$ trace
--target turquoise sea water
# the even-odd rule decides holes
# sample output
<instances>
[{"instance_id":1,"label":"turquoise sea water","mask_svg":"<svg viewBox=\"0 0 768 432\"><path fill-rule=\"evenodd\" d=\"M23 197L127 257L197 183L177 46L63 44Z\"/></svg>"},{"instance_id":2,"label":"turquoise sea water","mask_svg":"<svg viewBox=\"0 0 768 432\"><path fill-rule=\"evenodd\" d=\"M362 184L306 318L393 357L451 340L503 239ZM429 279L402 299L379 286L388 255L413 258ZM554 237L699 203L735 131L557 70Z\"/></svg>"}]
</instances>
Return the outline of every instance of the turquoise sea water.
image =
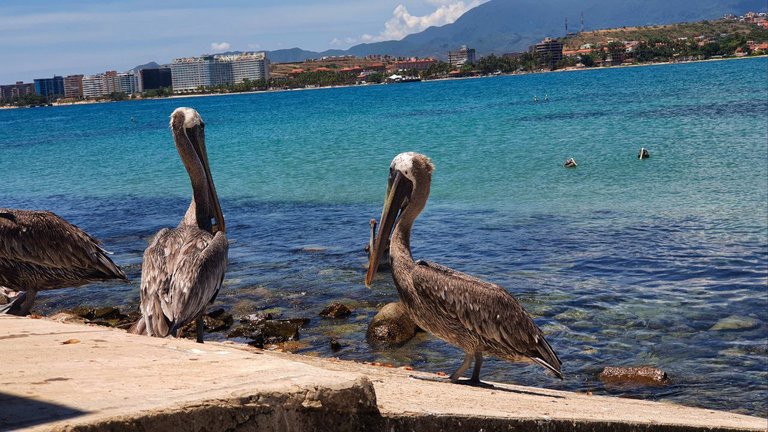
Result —
<instances>
[{"instance_id":1,"label":"turquoise sea water","mask_svg":"<svg viewBox=\"0 0 768 432\"><path fill-rule=\"evenodd\" d=\"M521 300L563 360L564 382L553 379L539 368L489 360L484 365L483 379L657 400L768 416L768 61L758 59L333 89L144 101L0 111L0 207L50 209L101 239L133 281L130 285L98 284L40 294L36 309L44 314L81 304L137 307L141 255L148 239L161 227L176 225L186 209L192 192L168 131L168 117L176 106L196 107L206 122L208 152L231 238L230 265L217 305L241 314L268 310L286 317L313 318L302 334L303 352L350 359L410 364L421 370L452 372L460 362L459 350L423 334L401 348L375 349L365 342L365 329L377 306L398 298L388 273L381 274L371 290L363 285L368 219L379 216L391 159L402 150L427 153L436 165L430 202L413 230L413 254L500 283ZM596 378L604 366L652 365L666 370L673 384L662 388L610 388ZM356 312L347 320L329 322L316 314L333 299L352 305ZM651 158L640 162L636 157L641 146L650 150ZM576 170L561 167L567 156L578 160ZM328 343L336 337L344 348L333 353ZM717 322L727 318L737 328L724 330ZM532 98L546 95L551 102L534 104Z\"/></svg>"}]
</instances>

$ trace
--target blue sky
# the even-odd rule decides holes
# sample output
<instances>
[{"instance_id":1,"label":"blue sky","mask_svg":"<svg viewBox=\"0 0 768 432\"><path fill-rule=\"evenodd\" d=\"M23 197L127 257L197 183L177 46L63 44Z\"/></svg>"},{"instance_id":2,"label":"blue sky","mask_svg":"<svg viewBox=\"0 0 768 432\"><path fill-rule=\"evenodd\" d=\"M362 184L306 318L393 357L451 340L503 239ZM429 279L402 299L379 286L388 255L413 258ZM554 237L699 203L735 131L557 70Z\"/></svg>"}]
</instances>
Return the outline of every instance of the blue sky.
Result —
<instances>
[{"instance_id":1,"label":"blue sky","mask_svg":"<svg viewBox=\"0 0 768 432\"><path fill-rule=\"evenodd\" d=\"M0 85L55 75L94 74L109 70L122 71L150 61L167 62L176 57L192 56L229 50L272 50L296 47L317 51L335 48L343 49L362 42L398 39L432 25L442 25L452 22L467 10L487 0L329 0L323 1L297 0L222 0L218 1L178 0L1 0L0 9Z\"/></svg>"}]
</instances>

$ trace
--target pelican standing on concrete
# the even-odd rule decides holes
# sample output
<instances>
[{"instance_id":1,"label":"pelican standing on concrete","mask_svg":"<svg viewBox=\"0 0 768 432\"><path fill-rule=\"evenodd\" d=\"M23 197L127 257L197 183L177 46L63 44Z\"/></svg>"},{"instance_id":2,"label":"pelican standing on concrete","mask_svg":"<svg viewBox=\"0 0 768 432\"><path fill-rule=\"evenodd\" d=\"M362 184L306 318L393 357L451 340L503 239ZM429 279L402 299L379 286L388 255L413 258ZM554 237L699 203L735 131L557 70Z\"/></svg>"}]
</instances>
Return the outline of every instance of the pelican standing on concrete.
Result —
<instances>
[{"instance_id":1,"label":"pelican standing on concrete","mask_svg":"<svg viewBox=\"0 0 768 432\"><path fill-rule=\"evenodd\" d=\"M125 273L107 256L107 252L100 247L100 243L81 229L49 211L34 211L0 208L0 287L6 287L5 293L18 293L12 301L0 308L0 312L24 316L29 313L38 291L67 287L77 287L91 282L115 279L127 280Z\"/></svg>"},{"instance_id":2,"label":"pelican standing on concrete","mask_svg":"<svg viewBox=\"0 0 768 432\"><path fill-rule=\"evenodd\" d=\"M414 262L410 250L411 229L415 220L424 208L429 195L433 165L427 156L415 153L403 153L395 157L391 165L386 196L378 233L366 277L366 285L370 285L376 272L375 264L386 247L390 235L390 257L392 274L400 298L414 322L420 327L435 336L461 348L466 353L463 363L449 378L456 383L474 360L474 368L470 383L480 384L480 372L484 352L509 361L535 362L545 367L562 379L561 362L539 329L516 299L501 287L434 263L420 260Z\"/></svg>"},{"instance_id":3,"label":"pelican standing on concrete","mask_svg":"<svg viewBox=\"0 0 768 432\"><path fill-rule=\"evenodd\" d=\"M142 318L131 328L131 332L159 337L178 336L179 329L196 319L197 327L197 341L203 343L203 324L202 317L209 303L214 301L222 284L227 264L228 245L224 220L209 166L204 135L204 123L197 112L190 108L179 108L172 112L170 126L177 149L191 180L193 195L191 203L184 217L175 229L164 228L157 233L144 254L142 269L141 294L141 306Z\"/></svg>"}]
</instances>

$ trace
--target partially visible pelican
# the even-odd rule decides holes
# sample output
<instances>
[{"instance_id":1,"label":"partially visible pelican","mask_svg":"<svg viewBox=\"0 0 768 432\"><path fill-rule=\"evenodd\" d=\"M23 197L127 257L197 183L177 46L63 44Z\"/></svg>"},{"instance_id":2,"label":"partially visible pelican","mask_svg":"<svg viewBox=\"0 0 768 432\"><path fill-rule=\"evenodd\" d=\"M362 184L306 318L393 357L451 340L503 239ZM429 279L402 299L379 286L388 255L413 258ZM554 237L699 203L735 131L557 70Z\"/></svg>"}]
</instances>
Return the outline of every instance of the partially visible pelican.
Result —
<instances>
[{"instance_id":1,"label":"partially visible pelican","mask_svg":"<svg viewBox=\"0 0 768 432\"><path fill-rule=\"evenodd\" d=\"M125 273L107 256L107 252L100 247L100 243L85 232L50 211L34 211L0 208L0 286L18 293L14 300L0 309L3 312L23 316L29 313L38 291L80 286L91 282L115 279L127 280Z\"/></svg>"},{"instance_id":2,"label":"partially visible pelican","mask_svg":"<svg viewBox=\"0 0 768 432\"><path fill-rule=\"evenodd\" d=\"M379 231L366 277L366 285L370 286L376 272L375 263L386 248L389 235L390 262L393 278L400 298L414 322L429 333L461 348L466 353L463 363L449 378L456 383L474 360L475 364L470 383L479 383L483 352L510 361L537 362L562 379L561 362L539 329L516 299L502 287L428 261L414 261L410 251L410 240L413 223L424 208L429 195L433 165L428 157L415 153L401 153L392 160Z\"/></svg>"},{"instance_id":3,"label":"partially visible pelican","mask_svg":"<svg viewBox=\"0 0 768 432\"><path fill-rule=\"evenodd\" d=\"M638 154L638 159L646 159L650 157L648 150L643 147L644 148L641 148Z\"/></svg>"},{"instance_id":4,"label":"partially visible pelican","mask_svg":"<svg viewBox=\"0 0 768 432\"><path fill-rule=\"evenodd\" d=\"M141 306L142 318L131 328L130 332L159 337L178 336L178 330L193 320L197 320L197 341L203 343L203 324L202 317L209 303L214 301L222 284L227 264L228 244L225 232L225 223L210 171L204 137L204 123L197 112L190 108L177 108L171 115L170 126L177 149L191 180L193 197L187 212L177 227L173 229L164 228L157 233L144 253L141 286Z\"/></svg>"},{"instance_id":5,"label":"partially visible pelican","mask_svg":"<svg viewBox=\"0 0 768 432\"><path fill-rule=\"evenodd\" d=\"M565 161L564 166L564 167L568 168L572 168L577 166L577 164L574 158L569 158Z\"/></svg>"}]
</instances>

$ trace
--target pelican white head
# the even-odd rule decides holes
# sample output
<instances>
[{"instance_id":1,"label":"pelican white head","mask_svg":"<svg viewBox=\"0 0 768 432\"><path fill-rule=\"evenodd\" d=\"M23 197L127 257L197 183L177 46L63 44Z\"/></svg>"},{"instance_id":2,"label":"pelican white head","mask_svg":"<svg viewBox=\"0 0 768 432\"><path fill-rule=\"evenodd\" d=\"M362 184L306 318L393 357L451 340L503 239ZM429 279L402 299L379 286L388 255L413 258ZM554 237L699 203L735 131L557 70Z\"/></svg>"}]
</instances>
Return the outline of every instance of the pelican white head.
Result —
<instances>
[{"instance_id":1,"label":"pelican white head","mask_svg":"<svg viewBox=\"0 0 768 432\"><path fill-rule=\"evenodd\" d=\"M201 117L195 109L186 107L180 107L175 109L171 115L171 126L174 118L179 112L183 116L184 120L184 128L187 129L197 126L201 125L203 122Z\"/></svg>"},{"instance_id":2,"label":"pelican white head","mask_svg":"<svg viewBox=\"0 0 768 432\"><path fill-rule=\"evenodd\" d=\"M415 159L422 159L424 163L418 165L424 165L430 173L434 170L434 166L431 161L427 156L414 152L404 152L397 155L393 160L390 166L390 169L399 171L410 181L415 184L417 183L416 177L414 173L414 163Z\"/></svg>"}]
</instances>

